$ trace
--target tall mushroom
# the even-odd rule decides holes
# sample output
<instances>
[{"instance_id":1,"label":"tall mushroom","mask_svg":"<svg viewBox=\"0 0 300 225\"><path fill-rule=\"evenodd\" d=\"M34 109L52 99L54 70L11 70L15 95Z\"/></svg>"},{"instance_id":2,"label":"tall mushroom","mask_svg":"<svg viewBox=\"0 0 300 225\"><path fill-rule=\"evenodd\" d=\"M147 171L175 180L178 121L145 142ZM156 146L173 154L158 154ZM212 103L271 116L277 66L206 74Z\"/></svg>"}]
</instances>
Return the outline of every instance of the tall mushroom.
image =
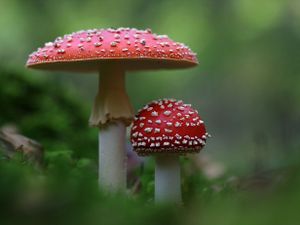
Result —
<instances>
[{"instance_id":1,"label":"tall mushroom","mask_svg":"<svg viewBox=\"0 0 300 225\"><path fill-rule=\"evenodd\" d=\"M144 31L135 29L125 28L117 29L96 29L77 32L56 38L55 42L49 42L30 55L26 65L30 68L38 69L80 72L99 72L99 90L95 100L94 105L89 122L91 126L100 127L99 138L99 181L102 186L109 190L124 190L126 186L126 174L125 135L126 127L132 122L133 114L133 110L126 92L125 83L125 72L131 70L143 70L185 68L191 67L197 65L197 59L195 55L189 48L182 44L171 40L167 36L153 34L150 29Z\"/></svg>"},{"instance_id":2,"label":"tall mushroom","mask_svg":"<svg viewBox=\"0 0 300 225\"><path fill-rule=\"evenodd\" d=\"M202 149L206 142L207 137L209 136L203 122L198 114L198 112L183 102L172 99L165 99L163 100L154 101L146 105L143 109L139 111L135 118L131 131L131 140L133 147L137 154L142 156L146 155L154 155L156 163L155 170L155 202L170 202L181 203L181 197L180 172L179 156L186 153L197 153Z\"/></svg>"}]
</instances>

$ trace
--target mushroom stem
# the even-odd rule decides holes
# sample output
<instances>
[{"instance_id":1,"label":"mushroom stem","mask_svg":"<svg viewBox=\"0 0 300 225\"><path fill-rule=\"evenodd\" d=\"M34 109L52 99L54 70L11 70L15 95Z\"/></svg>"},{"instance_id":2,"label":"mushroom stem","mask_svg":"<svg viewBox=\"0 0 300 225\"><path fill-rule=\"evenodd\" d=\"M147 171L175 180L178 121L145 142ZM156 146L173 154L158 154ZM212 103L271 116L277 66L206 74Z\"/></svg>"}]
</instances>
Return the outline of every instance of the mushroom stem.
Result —
<instances>
[{"instance_id":1,"label":"mushroom stem","mask_svg":"<svg viewBox=\"0 0 300 225\"><path fill-rule=\"evenodd\" d=\"M179 155L164 154L156 156L155 179L155 201L158 203L176 203L180 204L182 200L181 197L181 189L180 172Z\"/></svg>"},{"instance_id":2,"label":"mushroom stem","mask_svg":"<svg viewBox=\"0 0 300 225\"><path fill-rule=\"evenodd\" d=\"M116 64L112 64L101 69L99 77L99 88L98 93L95 99L94 105L89 122L91 126L100 127L99 138L99 184L105 189L109 191L124 191L126 187L126 153L125 144L126 126L130 125L133 117L133 112L125 87L125 71Z\"/></svg>"},{"instance_id":3,"label":"mushroom stem","mask_svg":"<svg viewBox=\"0 0 300 225\"><path fill-rule=\"evenodd\" d=\"M123 122L117 122L115 123L110 123L107 127L100 128L99 137L99 185L108 191L124 191L126 188L126 165L127 159L126 159L125 136L126 128Z\"/></svg>"},{"instance_id":4,"label":"mushroom stem","mask_svg":"<svg viewBox=\"0 0 300 225\"><path fill-rule=\"evenodd\" d=\"M111 121L123 121L128 127L132 121L133 115L133 110L126 92L125 83L125 74L124 70L118 67L118 65L111 65L101 70L99 76L99 86L98 93L95 99L94 106L90 118L89 122L91 126L100 127Z\"/></svg>"}]
</instances>

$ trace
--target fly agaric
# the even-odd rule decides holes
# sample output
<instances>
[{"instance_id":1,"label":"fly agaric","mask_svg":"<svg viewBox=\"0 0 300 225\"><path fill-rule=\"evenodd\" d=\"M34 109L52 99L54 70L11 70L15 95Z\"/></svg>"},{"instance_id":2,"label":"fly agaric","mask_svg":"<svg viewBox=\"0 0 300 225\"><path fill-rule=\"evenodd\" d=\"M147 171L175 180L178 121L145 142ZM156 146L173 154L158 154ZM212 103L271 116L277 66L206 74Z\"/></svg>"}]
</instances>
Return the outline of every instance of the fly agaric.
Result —
<instances>
[{"instance_id":1,"label":"fly agaric","mask_svg":"<svg viewBox=\"0 0 300 225\"><path fill-rule=\"evenodd\" d=\"M117 29L96 29L77 32L56 38L55 42L49 42L30 55L26 65L30 68L38 69L81 72L99 72L99 88L89 122L91 126L99 127L99 180L100 184L110 190L123 190L126 186L126 169L125 140L126 126L129 126L133 118L133 110L126 92L125 83L125 72L132 70L143 70L164 69L187 68L197 65L197 59L195 54L188 47L181 43L175 42L165 35L157 35L152 33L150 29L144 30L125 28Z\"/></svg>"},{"instance_id":2,"label":"fly agaric","mask_svg":"<svg viewBox=\"0 0 300 225\"><path fill-rule=\"evenodd\" d=\"M206 142L207 137L209 137L203 122L198 114L197 110L194 110L191 106L179 101L172 99L165 99L163 100L153 101L140 110L136 116L131 131L131 140L133 147L137 154L142 156L146 155L154 155L156 160L155 173L155 202L181 202L180 168L179 161L179 155L187 153L197 153L202 149Z\"/></svg>"}]
</instances>

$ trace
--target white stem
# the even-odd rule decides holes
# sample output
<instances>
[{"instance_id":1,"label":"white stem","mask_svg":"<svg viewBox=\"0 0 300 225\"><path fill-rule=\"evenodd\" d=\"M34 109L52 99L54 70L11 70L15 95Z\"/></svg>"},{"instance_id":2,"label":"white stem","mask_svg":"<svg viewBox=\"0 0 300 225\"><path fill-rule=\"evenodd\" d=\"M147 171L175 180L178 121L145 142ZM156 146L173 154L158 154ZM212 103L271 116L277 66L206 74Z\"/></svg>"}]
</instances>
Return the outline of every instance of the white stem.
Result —
<instances>
[{"instance_id":1,"label":"white stem","mask_svg":"<svg viewBox=\"0 0 300 225\"><path fill-rule=\"evenodd\" d=\"M158 203L181 203L182 199L181 198L181 187L180 170L179 155L159 155L155 157L156 161L155 174L155 201Z\"/></svg>"},{"instance_id":2,"label":"white stem","mask_svg":"<svg viewBox=\"0 0 300 225\"><path fill-rule=\"evenodd\" d=\"M133 111L125 87L125 71L120 65L112 64L101 68L99 76L99 87L89 122L91 126L100 127L99 138L99 185L110 192L123 191L126 189L126 178L127 174L126 169L126 153L125 142L126 126L129 126L133 117Z\"/></svg>"},{"instance_id":3,"label":"white stem","mask_svg":"<svg viewBox=\"0 0 300 225\"><path fill-rule=\"evenodd\" d=\"M124 122L116 122L114 123L110 123L105 127L100 128L99 137L99 185L106 190L111 192L120 191L124 191L126 188L126 164L127 160L126 156L125 137L126 128Z\"/></svg>"}]
</instances>

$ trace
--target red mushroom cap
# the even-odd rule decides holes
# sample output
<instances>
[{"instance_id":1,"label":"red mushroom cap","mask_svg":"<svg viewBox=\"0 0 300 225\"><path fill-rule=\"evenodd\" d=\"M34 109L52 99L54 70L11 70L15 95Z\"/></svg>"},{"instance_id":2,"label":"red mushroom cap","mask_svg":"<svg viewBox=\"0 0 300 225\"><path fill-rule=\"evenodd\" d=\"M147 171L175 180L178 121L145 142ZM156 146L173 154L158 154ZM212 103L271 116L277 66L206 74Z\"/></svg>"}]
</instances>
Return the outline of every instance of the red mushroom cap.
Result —
<instances>
[{"instance_id":1,"label":"red mushroom cap","mask_svg":"<svg viewBox=\"0 0 300 225\"><path fill-rule=\"evenodd\" d=\"M153 153L178 153L199 152L205 144L206 140L209 135L206 133L206 129L203 122L198 114L197 110L195 110L189 105L182 103L184 102L171 99L165 99L163 100L153 101L140 110L136 116L131 131L131 140L134 150L140 155L145 155Z\"/></svg>"},{"instance_id":2,"label":"red mushroom cap","mask_svg":"<svg viewBox=\"0 0 300 225\"><path fill-rule=\"evenodd\" d=\"M152 33L150 29L144 31L135 29L125 28L117 29L96 29L76 32L62 37L58 37L55 41L46 43L44 47L40 48L35 52L30 55L26 65L31 68L54 70L81 71L97 71L105 63L119 63L118 66L122 66L126 69L131 70L147 69L174 68L182 68L194 66L198 64L196 56L188 47L181 43L175 42L165 35L157 35Z\"/></svg>"}]
</instances>

